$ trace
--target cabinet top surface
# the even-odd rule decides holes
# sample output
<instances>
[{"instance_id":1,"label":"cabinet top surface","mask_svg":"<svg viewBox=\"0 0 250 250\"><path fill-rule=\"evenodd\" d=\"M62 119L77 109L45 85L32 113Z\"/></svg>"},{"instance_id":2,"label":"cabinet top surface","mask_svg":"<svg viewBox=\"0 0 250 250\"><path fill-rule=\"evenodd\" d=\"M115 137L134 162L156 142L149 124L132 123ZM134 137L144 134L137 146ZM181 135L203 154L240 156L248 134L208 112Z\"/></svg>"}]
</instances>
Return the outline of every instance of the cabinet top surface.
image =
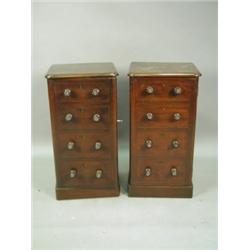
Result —
<instances>
[{"instance_id":1,"label":"cabinet top surface","mask_svg":"<svg viewBox=\"0 0 250 250\"><path fill-rule=\"evenodd\" d=\"M112 63L82 63L78 64L55 64L50 67L45 77L48 79L65 78L72 77L70 78L77 77L104 77L117 76L118 74L115 67Z\"/></svg>"},{"instance_id":2,"label":"cabinet top surface","mask_svg":"<svg viewBox=\"0 0 250 250\"><path fill-rule=\"evenodd\" d=\"M132 62L130 66L130 70L128 74L130 77L145 76L175 76L198 77L202 75L193 63L173 63L153 62Z\"/></svg>"}]
</instances>

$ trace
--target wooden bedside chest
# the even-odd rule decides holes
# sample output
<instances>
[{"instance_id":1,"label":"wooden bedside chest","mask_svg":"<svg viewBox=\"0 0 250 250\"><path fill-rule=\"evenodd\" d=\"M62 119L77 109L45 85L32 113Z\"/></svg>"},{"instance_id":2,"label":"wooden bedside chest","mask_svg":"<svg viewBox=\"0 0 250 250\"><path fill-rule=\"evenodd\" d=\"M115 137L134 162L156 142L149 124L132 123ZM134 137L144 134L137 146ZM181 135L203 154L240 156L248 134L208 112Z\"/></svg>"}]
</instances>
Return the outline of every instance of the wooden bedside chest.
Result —
<instances>
[{"instance_id":1,"label":"wooden bedside chest","mask_svg":"<svg viewBox=\"0 0 250 250\"><path fill-rule=\"evenodd\" d=\"M118 196L119 194L117 143L117 83L116 76L118 75L116 70L112 63L92 63L88 64L52 65L46 76L48 85L54 154L56 173L56 195L57 199L67 199L91 197Z\"/></svg>"},{"instance_id":2,"label":"wooden bedside chest","mask_svg":"<svg viewBox=\"0 0 250 250\"><path fill-rule=\"evenodd\" d=\"M130 79L130 167L128 191L130 196L155 197L192 197L193 188L192 183L192 168L195 130L196 108L196 104L198 89L198 80L201 75L195 66L191 63L144 63L135 62L131 64L129 75Z\"/></svg>"}]
</instances>

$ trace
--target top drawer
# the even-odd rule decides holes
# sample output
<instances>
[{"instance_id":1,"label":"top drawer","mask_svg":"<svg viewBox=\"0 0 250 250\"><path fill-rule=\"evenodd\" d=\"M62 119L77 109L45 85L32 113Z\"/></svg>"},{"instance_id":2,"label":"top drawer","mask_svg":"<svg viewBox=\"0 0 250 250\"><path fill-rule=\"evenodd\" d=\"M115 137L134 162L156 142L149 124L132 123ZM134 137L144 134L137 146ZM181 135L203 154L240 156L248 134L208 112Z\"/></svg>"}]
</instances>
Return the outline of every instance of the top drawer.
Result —
<instances>
[{"instance_id":1,"label":"top drawer","mask_svg":"<svg viewBox=\"0 0 250 250\"><path fill-rule=\"evenodd\" d=\"M189 101L194 95L196 91L196 78L179 78L159 77L155 78L151 77L141 77L139 78L134 78L132 79L134 94L137 102L154 101Z\"/></svg>"},{"instance_id":2,"label":"top drawer","mask_svg":"<svg viewBox=\"0 0 250 250\"><path fill-rule=\"evenodd\" d=\"M92 79L62 79L52 80L54 88L55 98L57 102L81 102L83 101L87 103L106 103L110 102L111 98L112 86L112 79L98 78L94 78Z\"/></svg>"}]
</instances>

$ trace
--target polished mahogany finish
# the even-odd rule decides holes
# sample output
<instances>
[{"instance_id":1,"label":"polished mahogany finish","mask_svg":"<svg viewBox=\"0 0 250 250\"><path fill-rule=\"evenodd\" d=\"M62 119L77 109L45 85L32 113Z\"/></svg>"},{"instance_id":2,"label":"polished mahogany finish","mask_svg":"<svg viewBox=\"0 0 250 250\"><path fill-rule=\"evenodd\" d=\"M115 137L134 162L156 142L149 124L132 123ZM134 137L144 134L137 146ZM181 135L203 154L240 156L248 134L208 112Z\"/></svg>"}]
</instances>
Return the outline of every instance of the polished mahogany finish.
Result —
<instances>
[{"instance_id":1,"label":"polished mahogany finish","mask_svg":"<svg viewBox=\"0 0 250 250\"><path fill-rule=\"evenodd\" d=\"M193 190L192 177L192 169L195 131L196 105L198 89L198 81L200 74L196 67L191 63L132 63L129 71L130 81L130 167L128 191L129 196L158 197L192 197Z\"/></svg>"},{"instance_id":2,"label":"polished mahogany finish","mask_svg":"<svg viewBox=\"0 0 250 250\"><path fill-rule=\"evenodd\" d=\"M116 78L117 74L113 64L109 63L94 63L92 64L84 64L52 65L47 75L51 118L54 153L56 172L56 193L57 199L66 199L95 197L118 196L119 192L117 144L117 99L116 86L117 82Z\"/></svg>"}]
</instances>

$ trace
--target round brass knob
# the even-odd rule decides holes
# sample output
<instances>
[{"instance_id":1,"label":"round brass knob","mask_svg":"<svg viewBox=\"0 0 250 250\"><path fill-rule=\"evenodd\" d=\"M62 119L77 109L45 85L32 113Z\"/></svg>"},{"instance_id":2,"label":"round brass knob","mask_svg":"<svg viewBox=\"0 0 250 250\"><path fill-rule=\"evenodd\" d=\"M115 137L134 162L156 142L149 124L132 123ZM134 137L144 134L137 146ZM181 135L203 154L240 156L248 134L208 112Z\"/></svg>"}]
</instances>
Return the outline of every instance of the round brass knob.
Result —
<instances>
[{"instance_id":1,"label":"round brass knob","mask_svg":"<svg viewBox=\"0 0 250 250\"><path fill-rule=\"evenodd\" d=\"M73 116L71 113L67 113L65 116L65 121L69 122L70 121L72 120Z\"/></svg>"},{"instance_id":2,"label":"round brass knob","mask_svg":"<svg viewBox=\"0 0 250 250\"><path fill-rule=\"evenodd\" d=\"M69 141L67 145L67 149L69 150L73 150L75 146L75 143L71 141Z\"/></svg>"},{"instance_id":3,"label":"round brass knob","mask_svg":"<svg viewBox=\"0 0 250 250\"><path fill-rule=\"evenodd\" d=\"M153 94L154 92L154 88L152 86L148 86L146 89L146 93L149 94Z\"/></svg>"},{"instance_id":4,"label":"round brass knob","mask_svg":"<svg viewBox=\"0 0 250 250\"><path fill-rule=\"evenodd\" d=\"M175 87L173 90L174 94L177 95L181 95L182 93L182 88L180 87Z\"/></svg>"},{"instance_id":5,"label":"round brass knob","mask_svg":"<svg viewBox=\"0 0 250 250\"><path fill-rule=\"evenodd\" d=\"M180 146L180 144L178 140L173 140L172 143L172 147L175 148L179 148Z\"/></svg>"},{"instance_id":6,"label":"round brass knob","mask_svg":"<svg viewBox=\"0 0 250 250\"><path fill-rule=\"evenodd\" d=\"M147 176L147 177L151 175L151 169L149 168L145 168L145 176Z\"/></svg>"},{"instance_id":7,"label":"round brass knob","mask_svg":"<svg viewBox=\"0 0 250 250\"><path fill-rule=\"evenodd\" d=\"M69 176L70 174L70 178L75 178L77 173L78 172L74 169L71 169L70 172Z\"/></svg>"},{"instance_id":8,"label":"round brass knob","mask_svg":"<svg viewBox=\"0 0 250 250\"><path fill-rule=\"evenodd\" d=\"M103 171L101 170L96 170L96 178L99 179L103 176L102 175Z\"/></svg>"},{"instance_id":9,"label":"round brass knob","mask_svg":"<svg viewBox=\"0 0 250 250\"><path fill-rule=\"evenodd\" d=\"M147 113L146 116L148 120L152 120L153 118L153 114L151 113Z\"/></svg>"},{"instance_id":10,"label":"round brass knob","mask_svg":"<svg viewBox=\"0 0 250 250\"><path fill-rule=\"evenodd\" d=\"M68 89L64 89L64 95L65 97L69 97L71 94L71 90L67 88Z\"/></svg>"},{"instance_id":11,"label":"round brass knob","mask_svg":"<svg viewBox=\"0 0 250 250\"><path fill-rule=\"evenodd\" d=\"M145 142L145 146L148 148L152 148L153 145L152 140L148 139L150 140L146 140Z\"/></svg>"},{"instance_id":12,"label":"round brass knob","mask_svg":"<svg viewBox=\"0 0 250 250\"><path fill-rule=\"evenodd\" d=\"M182 117L180 113L174 113L173 115L173 119L176 121L180 120Z\"/></svg>"},{"instance_id":13,"label":"round brass knob","mask_svg":"<svg viewBox=\"0 0 250 250\"><path fill-rule=\"evenodd\" d=\"M99 114L94 114L93 117L93 121L95 122L99 122L101 119L101 115Z\"/></svg>"},{"instance_id":14,"label":"round brass knob","mask_svg":"<svg viewBox=\"0 0 250 250\"><path fill-rule=\"evenodd\" d=\"M102 143L98 141L96 142L94 148L95 146L95 150L100 150L102 147Z\"/></svg>"},{"instance_id":15,"label":"round brass knob","mask_svg":"<svg viewBox=\"0 0 250 250\"><path fill-rule=\"evenodd\" d=\"M171 168L171 175L173 176L177 176L177 169L175 168Z\"/></svg>"},{"instance_id":16,"label":"round brass knob","mask_svg":"<svg viewBox=\"0 0 250 250\"><path fill-rule=\"evenodd\" d=\"M98 88L94 88L92 91L92 95L94 96L98 96L100 94L100 90Z\"/></svg>"}]
</instances>

